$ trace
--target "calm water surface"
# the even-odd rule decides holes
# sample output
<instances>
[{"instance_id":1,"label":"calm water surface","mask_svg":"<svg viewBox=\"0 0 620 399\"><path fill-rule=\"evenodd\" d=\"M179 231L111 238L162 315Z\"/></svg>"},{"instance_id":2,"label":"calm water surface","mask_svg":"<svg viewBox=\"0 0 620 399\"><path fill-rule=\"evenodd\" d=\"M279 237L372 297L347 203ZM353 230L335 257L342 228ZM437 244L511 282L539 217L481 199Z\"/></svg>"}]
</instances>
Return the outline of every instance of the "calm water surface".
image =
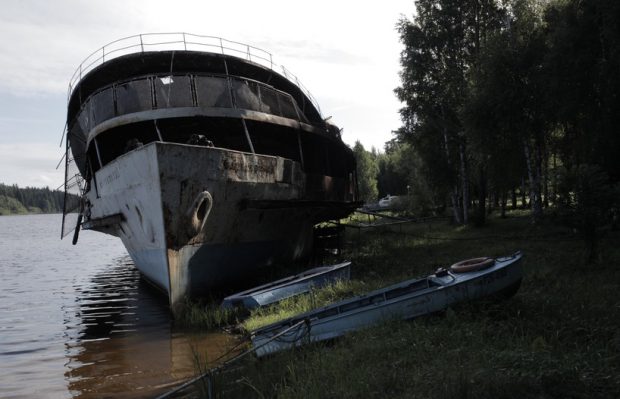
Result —
<instances>
[{"instance_id":1,"label":"calm water surface","mask_svg":"<svg viewBox=\"0 0 620 399\"><path fill-rule=\"evenodd\" d=\"M77 246L71 245L71 235L60 241L61 215L30 215L26 216L0 216L0 398L28 398L151 397L164 392L175 384L196 375L192 352L204 353L213 360L234 343L233 338L224 334L194 334L174 332L165 298L141 280L119 239L99 233L82 230Z\"/></svg>"}]
</instances>

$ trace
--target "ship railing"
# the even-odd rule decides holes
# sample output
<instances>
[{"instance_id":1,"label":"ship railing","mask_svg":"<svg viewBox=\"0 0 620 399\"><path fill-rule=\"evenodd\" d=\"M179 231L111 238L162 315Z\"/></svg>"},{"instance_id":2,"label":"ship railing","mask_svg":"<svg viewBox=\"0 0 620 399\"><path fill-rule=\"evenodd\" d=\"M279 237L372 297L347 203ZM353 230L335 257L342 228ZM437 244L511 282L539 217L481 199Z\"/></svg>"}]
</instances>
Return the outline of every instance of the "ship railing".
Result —
<instances>
[{"instance_id":1,"label":"ship railing","mask_svg":"<svg viewBox=\"0 0 620 399\"><path fill-rule=\"evenodd\" d=\"M82 199L86 189L85 185L86 183L79 170L77 164L78 160L73 156L71 148L71 140L80 140L82 139L65 132L67 134L65 156L64 155L65 165L64 200L63 203L63 215L61 231L61 239L72 232L77 226L80 215L82 211Z\"/></svg>"},{"instance_id":2,"label":"ship railing","mask_svg":"<svg viewBox=\"0 0 620 399\"><path fill-rule=\"evenodd\" d=\"M283 66L274 63L272 54L259 48L246 44L214 36L199 35L182 32L172 32L170 33L147 33L125 37L109 43L95 51L85 58L75 71L70 80L68 90L68 102L73 91L86 74L105 62L118 57L125 55L150 51L169 51L173 50L194 51L206 51L239 57L263 66L282 75L297 86L309 99L321 115L321 110L316 100L309 91L300 81L297 76Z\"/></svg>"},{"instance_id":3,"label":"ship railing","mask_svg":"<svg viewBox=\"0 0 620 399\"><path fill-rule=\"evenodd\" d=\"M260 82L251 79L227 78L223 75L169 74L161 74L134 78L129 80L116 82L95 92L82 102L82 106L74 118L68 125L72 136L85 138L89 131L98 125L112 118L132 113L157 109L181 107L230 108L263 112L309 124L308 120L291 95ZM119 92L119 87L129 88L132 93L149 93L147 102L135 103L131 110L126 109L127 100L124 91ZM218 81L222 83L221 90L217 91L213 89L207 92L199 88L200 80L211 81ZM157 79L167 79L166 85L170 88L180 84L185 90L170 90L162 92L156 87ZM251 89L247 92L241 92L234 88L245 85Z\"/></svg>"}]
</instances>

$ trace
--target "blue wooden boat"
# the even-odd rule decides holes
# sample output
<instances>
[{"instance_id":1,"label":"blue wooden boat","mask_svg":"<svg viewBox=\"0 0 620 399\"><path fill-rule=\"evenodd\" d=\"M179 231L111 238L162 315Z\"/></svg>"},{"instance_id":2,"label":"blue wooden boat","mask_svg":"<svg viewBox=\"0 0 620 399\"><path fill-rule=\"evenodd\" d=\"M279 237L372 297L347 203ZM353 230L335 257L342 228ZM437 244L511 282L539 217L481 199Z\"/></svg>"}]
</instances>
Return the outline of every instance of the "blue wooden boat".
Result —
<instances>
[{"instance_id":1,"label":"blue wooden boat","mask_svg":"<svg viewBox=\"0 0 620 399\"><path fill-rule=\"evenodd\" d=\"M241 292L225 297L221 305L224 308L243 307L249 309L270 305L291 297L308 292L314 288L319 288L337 281L350 279L350 270L351 262L347 261L339 264L314 268L297 275L291 276Z\"/></svg>"},{"instance_id":2,"label":"blue wooden boat","mask_svg":"<svg viewBox=\"0 0 620 399\"><path fill-rule=\"evenodd\" d=\"M409 280L359 296L332 304L261 328L251 333L252 344L258 357L270 354L307 343L332 339L351 331L357 330L385 320L408 319L443 310L456 303L482 298L494 295L510 296L517 292L522 279L521 252L517 252L512 255L498 258L478 258L456 263L448 269L440 269L429 277Z\"/></svg>"}]
</instances>

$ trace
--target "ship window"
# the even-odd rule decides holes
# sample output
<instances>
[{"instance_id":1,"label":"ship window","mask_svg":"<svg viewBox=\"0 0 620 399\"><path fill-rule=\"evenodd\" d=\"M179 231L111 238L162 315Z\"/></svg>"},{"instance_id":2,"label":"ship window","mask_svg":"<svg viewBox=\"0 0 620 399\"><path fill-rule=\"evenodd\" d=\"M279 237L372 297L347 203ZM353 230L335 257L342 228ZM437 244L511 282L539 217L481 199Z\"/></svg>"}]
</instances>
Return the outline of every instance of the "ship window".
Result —
<instances>
[{"instance_id":1,"label":"ship window","mask_svg":"<svg viewBox=\"0 0 620 399\"><path fill-rule=\"evenodd\" d=\"M298 161L300 161L299 144L297 138L297 131L290 127L283 126L247 120L246 122L254 148L256 153L277 156Z\"/></svg>"},{"instance_id":2,"label":"ship window","mask_svg":"<svg viewBox=\"0 0 620 399\"><path fill-rule=\"evenodd\" d=\"M281 116L281 113L277 98L278 94L275 90L265 87L260 87L261 111L267 113L275 115Z\"/></svg>"},{"instance_id":3,"label":"ship window","mask_svg":"<svg viewBox=\"0 0 620 399\"><path fill-rule=\"evenodd\" d=\"M102 122L114 117L114 108L113 89L109 88L94 95L91 99L91 119L94 126Z\"/></svg>"},{"instance_id":4,"label":"ship window","mask_svg":"<svg viewBox=\"0 0 620 399\"><path fill-rule=\"evenodd\" d=\"M292 98L286 95L282 94L280 94L280 101L282 112L282 116L286 117L287 118L298 120L298 117Z\"/></svg>"},{"instance_id":5,"label":"ship window","mask_svg":"<svg viewBox=\"0 0 620 399\"><path fill-rule=\"evenodd\" d=\"M150 82L148 79L142 79L121 84L116 87L117 106L119 115L122 115L152 109L152 104Z\"/></svg>"},{"instance_id":6,"label":"ship window","mask_svg":"<svg viewBox=\"0 0 620 399\"><path fill-rule=\"evenodd\" d=\"M330 175L329 170L329 161L327 158L326 149L329 148L330 142L323 138L317 135L302 135L302 143L304 159L304 167L307 172L315 174Z\"/></svg>"},{"instance_id":7,"label":"ship window","mask_svg":"<svg viewBox=\"0 0 620 399\"><path fill-rule=\"evenodd\" d=\"M233 80L233 91L235 98L237 108L243 109L260 111L260 102L258 92L258 88L256 83L244 80Z\"/></svg>"},{"instance_id":8,"label":"ship window","mask_svg":"<svg viewBox=\"0 0 620 399\"><path fill-rule=\"evenodd\" d=\"M293 101L295 108L297 111L297 115L299 116L299 120L302 122L306 123L310 123L304 112L301 111L296 102Z\"/></svg>"},{"instance_id":9,"label":"ship window","mask_svg":"<svg viewBox=\"0 0 620 399\"><path fill-rule=\"evenodd\" d=\"M226 79L222 78L197 76L195 80L196 91L198 106L205 107L218 107L231 108L232 106L230 99L230 94L228 90L228 83Z\"/></svg>"},{"instance_id":10,"label":"ship window","mask_svg":"<svg viewBox=\"0 0 620 399\"><path fill-rule=\"evenodd\" d=\"M103 165L105 165L119 156L158 139L154 127L153 121L146 121L133 124L123 125L113 129L107 130L96 137L100 156Z\"/></svg>"},{"instance_id":11,"label":"ship window","mask_svg":"<svg viewBox=\"0 0 620 399\"><path fill-rule=\"evenodd\" d=\"M168 76L164 77L154 77L154 83L157 107L160 108L183 107L189 107L193 106L190 80L188 76Z\"/></svg>"},{"instance_id":12,"label":"ship window","mask_svg":"<svg viewBox=\"0 0 620 399\"><path fill-rule=\"evenodd\" d=\"M70 131L68 135L69 142L71 147L71 153L74 154L74 160L77 166L82 175L85 175L85 157L86 147L85 138L82 131L80 130L79 125L75 124Z\"/></svg>"},{"instance_id":13,"label":"ship window","mask_svg":"<svg viewBox=\"0 0 620 399\"><path fill-rule=\"evenodd\" d=\"M82 109L78 115L77 119L77 123L79 124L80 129L84 132L89 132L90 130L91 123L90 122L90 116L91 112L90 111L91 103L89 99L83 106Z\"/></svg>"}]
</instances>

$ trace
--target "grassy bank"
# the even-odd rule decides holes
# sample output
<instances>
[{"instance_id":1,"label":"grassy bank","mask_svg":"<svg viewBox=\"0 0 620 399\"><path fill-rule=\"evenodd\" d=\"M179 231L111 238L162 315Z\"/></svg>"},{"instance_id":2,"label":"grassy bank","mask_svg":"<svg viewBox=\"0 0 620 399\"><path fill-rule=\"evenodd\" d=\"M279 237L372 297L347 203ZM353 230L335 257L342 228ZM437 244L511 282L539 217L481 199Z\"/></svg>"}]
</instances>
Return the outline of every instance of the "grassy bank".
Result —
<instances>
[{"instance_id":1,"label":"grassy bank","mask_svg":"<svg viewBox=\"0 0 620 399\"><path fill-rule=\"evenodd\" d=\"M519 249L524 252L524 282L516 296L504 302L465 304L440 314L406 322L392 322L349 335L332 343L314 345L261 360L250 357L243 360L233 369L218 375L215 382L221 397L334 398L386 397L453 398L618 398L620 392L620 233L612 231L602 243L601 261L595 265L585 265L585 247L570 231L550 223L532 227L527 217L513 214L507 219L492 219L486 228L459 228L440 222L362 231L348 231L345 258L353 261L352 282L331 288L266 311L255 312L244 324L250 329L323 303L413 277L427 275L435 269L469 257L507 255Z\"/></svg>"}]
</instances>

